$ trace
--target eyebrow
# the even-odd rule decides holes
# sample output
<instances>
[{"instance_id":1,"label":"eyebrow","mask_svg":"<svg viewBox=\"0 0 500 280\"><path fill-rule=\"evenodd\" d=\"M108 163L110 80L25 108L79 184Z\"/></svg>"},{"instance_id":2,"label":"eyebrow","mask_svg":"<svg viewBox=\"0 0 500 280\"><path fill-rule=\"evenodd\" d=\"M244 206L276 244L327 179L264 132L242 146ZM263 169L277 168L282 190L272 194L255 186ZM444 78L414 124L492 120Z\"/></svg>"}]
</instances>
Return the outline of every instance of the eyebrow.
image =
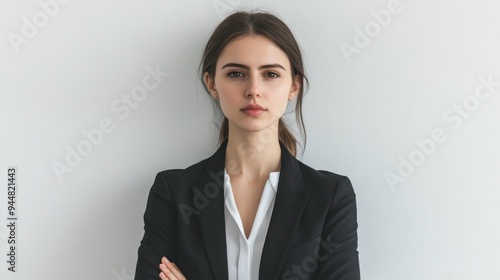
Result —
<instances>
[{"instance_id":1,"label":"eyebrow","mask_svg":"<svg viewBox=\"0 0 500 280\"><path fill-rule=\"evenodd\" d=\"M246 65L237 63L228 63L221 67L223 68L220 69L223 69L227 67L235 67L242 68L248 70L250 69L250 67ZM286 71L286 69L281 65L276 63L274 64L269 64L263 65L259 67L259 70L263 69L274 68L281 68Z\"/></svg>"}]
</instances>

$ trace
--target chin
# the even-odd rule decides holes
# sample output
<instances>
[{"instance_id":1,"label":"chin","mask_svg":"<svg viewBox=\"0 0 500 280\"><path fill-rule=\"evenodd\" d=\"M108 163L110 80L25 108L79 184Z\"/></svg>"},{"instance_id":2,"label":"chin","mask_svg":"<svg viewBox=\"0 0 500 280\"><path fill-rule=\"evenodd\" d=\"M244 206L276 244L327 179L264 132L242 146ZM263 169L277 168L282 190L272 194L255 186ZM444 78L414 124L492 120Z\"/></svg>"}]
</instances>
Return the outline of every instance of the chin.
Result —
<instances>
[{"instance_id":1,"label":"chin","mask_svg":"<svg viewBox=\"0 0 500 280\"><path fill-rule=\"evenodd\" d=\"M233 122L233 125L237 127L241 130L249 132L257 132L269 129L273 126L274 123L277 123L277 120L273 121L269 120L263 120L253 119L251 120L246 120L237 122Z\"/></svg>"}]
</instances>

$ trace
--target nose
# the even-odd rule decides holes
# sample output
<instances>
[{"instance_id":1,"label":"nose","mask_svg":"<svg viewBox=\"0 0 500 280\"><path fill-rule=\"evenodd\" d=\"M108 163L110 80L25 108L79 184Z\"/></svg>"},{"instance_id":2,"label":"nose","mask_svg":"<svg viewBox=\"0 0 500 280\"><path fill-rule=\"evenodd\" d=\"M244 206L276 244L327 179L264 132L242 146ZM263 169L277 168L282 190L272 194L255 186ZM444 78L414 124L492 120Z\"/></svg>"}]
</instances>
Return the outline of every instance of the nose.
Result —
<instances>
[{"instance_id":1,"label":"nose","mask_svg":"<svg viewBox=\"0 0 500 280\"><path fill-rule=\"evenodd\" d=\"M249 79L248 77L248 83L245 94L246 97L260 97L261 93L261 84L258 76L256 75L251 75Z\"/></svg>"}]
</instances>

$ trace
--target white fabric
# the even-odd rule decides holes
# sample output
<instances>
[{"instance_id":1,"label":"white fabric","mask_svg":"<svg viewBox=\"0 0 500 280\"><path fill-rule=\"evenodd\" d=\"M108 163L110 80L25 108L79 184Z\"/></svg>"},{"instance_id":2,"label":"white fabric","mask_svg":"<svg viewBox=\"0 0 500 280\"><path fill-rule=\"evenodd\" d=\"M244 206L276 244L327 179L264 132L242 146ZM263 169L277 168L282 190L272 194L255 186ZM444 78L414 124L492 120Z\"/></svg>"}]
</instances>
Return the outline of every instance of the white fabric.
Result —
<instances>
[{"instance_id":1,"label":"white fabric","mask_svg":"<svg viewBox=\"0 0 500 280\"><path fill-rule=\"evenodd\" d=\"M259 275L259 269L261 256L271 217L274 206L280 172L271 172L264 188L259 204L255 219L248 239L246 238L242 222L235 201L229 177L225 169L224 171L225 224L226 228L226 237L228 264L229 279L234 280L257 280Z\"/></svg>"}]
</instances>

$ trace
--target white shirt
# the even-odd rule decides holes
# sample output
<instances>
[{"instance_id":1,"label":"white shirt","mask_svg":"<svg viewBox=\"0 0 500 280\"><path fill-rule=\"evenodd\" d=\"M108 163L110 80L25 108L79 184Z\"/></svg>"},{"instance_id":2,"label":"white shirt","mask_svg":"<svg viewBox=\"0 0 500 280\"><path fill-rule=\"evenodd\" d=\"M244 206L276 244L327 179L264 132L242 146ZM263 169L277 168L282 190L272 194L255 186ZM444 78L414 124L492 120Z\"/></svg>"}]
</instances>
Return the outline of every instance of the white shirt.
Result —
<instances>
[{"instance_id":1,"label":"white shirt","mask_svg":"<svg viewBox=\"0 0 500 280\"><path fill-rule=\"evenodd\" d=\"M230 182L229 176L224 169L224 185L226 238L229 280L257 280L259 276L259 269L262 252L270 221L275 201L280 172L271 172L264 188L248 240L245 235L243 225L235 201Z\"/></svg>"}]
</instances>

